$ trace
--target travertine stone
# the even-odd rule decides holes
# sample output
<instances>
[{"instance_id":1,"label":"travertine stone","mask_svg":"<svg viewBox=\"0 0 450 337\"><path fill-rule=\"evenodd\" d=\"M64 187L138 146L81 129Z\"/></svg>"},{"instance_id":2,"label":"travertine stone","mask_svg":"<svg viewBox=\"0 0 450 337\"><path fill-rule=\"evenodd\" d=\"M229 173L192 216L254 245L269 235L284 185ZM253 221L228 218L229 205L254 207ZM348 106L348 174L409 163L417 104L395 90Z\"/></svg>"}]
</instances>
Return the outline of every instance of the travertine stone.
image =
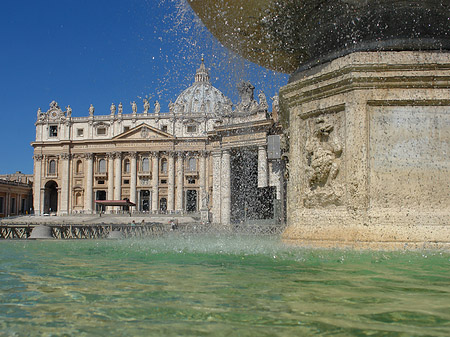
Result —
<instances>
[{"instance_id":1,"label":"travertine stone","mask_svg":"<svg viewBox=\"0 0 450 337\"><path fill-rule=\"evenodd\" d=\"M428 52L368 52L351 54L306 72L296 81L282 88L282 120L290 135L288 198L288 227L284 234L286 241L326 246L361 246L386 248L411 247L450 247L450 53Z\"/></svg>"},{"instance_id":2,"label":"travertine stone","mask_svg":"<svg viewBox=\"0 0 450 337\"><path fill-rule=\"evenodd\" d=\"M263 188L268 186L268 168L267 153L266 146L258 146L258 188Z\"/></svg>"},{"instance_id":3,"label":"travertine stone","mask_svg":"<svg viewBox=\"0 0 450 337\"><path fill-rule=\"evenodd\" d=\"M212 206L213 222L219 224L221 220L221 169L222 155L221 151L216 151L212 153L213 161L213 208Z\"/></svg>"},{"instance_id":4,"label":"travertine stone","mask_svg":"<svg viewBox=\"0 0 450 337\"><path fill-rule=\"evenodd\" d=\"M154 152L152 155L152 206L152 210L153 212L157 212L159 208L159 158L160 160L159 152Z\"/></svg>"},{"instance_id":5,"label":"travertine stone","mask_svg":"<svg viewBox=\"0 0 450 337\"><path fill-rule=\"evenodd\" d=\"M93 209L93 161L94 157L91 153L86 156L87 167L86 178L86 193L85 206L84 206L87 213L92 213Z\"/></svg>"},{"instance_id":6,"label":"travertine stone","mask_svg":"<svg viewBox=\"0 0 450 337\"><path fill-rule=\"evenodd\" d=\"M176 200L176 211L181 212L183 211L183 207L184 185L184 154L180 152L178 153L177 154L177 164L176 162L177 179Z\"/></svg>"},{"instance_id":7,"label":"travertine stone","mask_svg":"<svg viewBox=\"0 0 450 337\"><path fill-rule=\"evenodd\" d=\"M132 203L136 203L136 192L137 172L137 153L132 151L131 156L131 163L130 168L131 172L130 185L130 200Z\"/></svg>"},{"instance_id":8,"label":"travertine stone","mask_svg":"<svg viewBox=\"0 0 450 337\"><path fill-rule=\"evenodd\" d=\"M175 209L174 205L175 203L175 162L174 153L170 151L168 158L168 202L167 207L168 211L174 211Z\"/></svg>"},{"instance_id":9,"label":"travertine stone","mask_svg":"<svg viewBox=\"0 0 450 337\"><path fill-rule=\"evenodd\" d=\"M222 225L230 225L231 209L231 159L229 150L223 150L222 152L221 181L221 221Z\"/></svg>"}]
</instances>

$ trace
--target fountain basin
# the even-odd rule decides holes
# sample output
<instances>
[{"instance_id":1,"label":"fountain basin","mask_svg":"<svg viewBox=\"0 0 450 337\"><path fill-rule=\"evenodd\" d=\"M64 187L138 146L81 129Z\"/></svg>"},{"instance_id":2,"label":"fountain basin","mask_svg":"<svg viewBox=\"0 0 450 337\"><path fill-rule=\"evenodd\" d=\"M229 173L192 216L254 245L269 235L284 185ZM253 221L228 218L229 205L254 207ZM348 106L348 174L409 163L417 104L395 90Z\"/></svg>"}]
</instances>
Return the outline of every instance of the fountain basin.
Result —
<instances>
[{"instance_id":1,"label":"fountain basin","mask_svg":"<svg viewBox=\"0 0 450 337\"><path fill-rule=\"evenodd\" d=\"M450 12L450 2L446 0L339 0L328 1L308 0L297 1L251 0L215 0L209 1L189 0L189 3L210 31L223 45L253 62L267 68L286 73L305 70L315 65L324 63L356 51L439 50L450 50L449 18Z\"/></svg>"}]
</instances>

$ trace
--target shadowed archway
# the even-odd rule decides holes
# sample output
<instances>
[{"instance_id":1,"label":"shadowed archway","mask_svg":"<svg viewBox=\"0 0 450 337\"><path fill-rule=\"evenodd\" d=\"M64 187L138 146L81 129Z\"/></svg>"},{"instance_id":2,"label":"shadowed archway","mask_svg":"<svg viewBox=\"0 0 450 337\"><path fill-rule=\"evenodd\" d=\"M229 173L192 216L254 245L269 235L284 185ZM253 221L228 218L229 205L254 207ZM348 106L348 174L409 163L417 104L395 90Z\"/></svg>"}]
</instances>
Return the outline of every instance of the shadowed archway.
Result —
<instances>
[{"instance_id":1,"label":"shadowed archway","mask_svg":"<svg viewBox=\"0 0 450 337\"><path fill-rule=\"evenodd\" d=\"M57 212L58 210L58 186L56 182L52 180L50 180L45 184L44 199L44 213L48 214Z\"/></svg>"}]
</instances>

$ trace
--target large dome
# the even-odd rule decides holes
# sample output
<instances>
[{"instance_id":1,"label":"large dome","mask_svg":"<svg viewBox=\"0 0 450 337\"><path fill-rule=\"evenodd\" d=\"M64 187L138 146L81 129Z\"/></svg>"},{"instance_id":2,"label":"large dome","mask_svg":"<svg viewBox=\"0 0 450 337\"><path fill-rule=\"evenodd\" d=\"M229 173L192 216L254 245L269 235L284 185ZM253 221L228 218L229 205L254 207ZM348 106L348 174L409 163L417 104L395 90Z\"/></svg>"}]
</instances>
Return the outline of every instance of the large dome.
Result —
<instances>
[{"instance_id":1,"label":"large dome","mask_svg":"<svg viewBox=\"0 0 450 337\"><path fill-rule=\"evenodd\" d=\"M210 76L204 64L204 61L202 57L202 62L199 69L196 72L194 84L182 92L178 97L174 105L174 112L178 114L194 115L203 114L221 114L231 108L231 101L219 90L210 84Z\"/></svg>"}]
</instances>

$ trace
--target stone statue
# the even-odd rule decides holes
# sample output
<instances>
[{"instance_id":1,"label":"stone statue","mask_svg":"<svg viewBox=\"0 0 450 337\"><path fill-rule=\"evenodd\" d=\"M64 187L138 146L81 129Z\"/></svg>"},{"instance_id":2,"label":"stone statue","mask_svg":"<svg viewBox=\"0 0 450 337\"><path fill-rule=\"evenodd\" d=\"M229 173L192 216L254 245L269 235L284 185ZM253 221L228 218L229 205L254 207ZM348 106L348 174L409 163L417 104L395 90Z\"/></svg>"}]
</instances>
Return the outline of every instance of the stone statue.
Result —
<instances>
[{"instance_id":1,"label":"stone statue","mask_svg":"<svg viewBox=\"0 0 450 337\"><path fill-rule=\"evenodd\" d=\"M269 109L268 108L268 104L267 101L266 96L263 91L260 91L259 96L258 94L259 100L259 105L260 109L265 110Z\"/></svg>"},{"instance_id":2,"label":"stone statue","mask_svg":"<svg viewBox=\"0 0 450 337\"><path fill-rule=\"evenodd\" d=\"M202 206L201 204L202 209L207 209L209 204L209 193L205 191L203 194L202 199Z\"/></svg>"},{"instance_id":3,"label":"stone statue","mask_svg":"<svg viewBox=\"0 0 450 337\"><path fill-rule=\"evenodd\" d=\"M168 106L169 106L169 111L170 113L174 113L175 111L175 102L174 104L171 100Z\"/></svg>"},{"instance_id":4,"label":"stone statue","mask_svg":"<svg viewBox=\"0 0 450 337\"><path fill-rule=\"evenodd\" d=\"M248 112L254 108L257 103L254 99L254 91L255 87L249 82L244 82L243 80L238 86L238 91L240 98L240 102L237 107L238 111L243 112Z\"/></svg>"},{"instance_id":5,"label":"stone statue","mask_svg":"<svg viewBox=\"0 0 450 337\"><path fill-rule=\"evenodd\" d=\"M145 99L143 100L144 104L144 113L147 114L148 114L150 107L150 105L148 99Z\"/></svg>"},{"instance_id":6,"label":"stone statue","mask_svg":"<svg viewBox=\"0 0 450 337\"><path fill-rule=\"evenodd\" d=\"M339 172L339 168L340 164L339 159L342 153L342 146L336 137L332 137L334 126L322 117L320 117L315 120L311 136L306 143L306 159L307 161L306 174L308 185L305 200L305 206L316 206L339 205L343 192L341 186L337 185L335 180Z\"/></svg>"},{"instance_id":7,"label":"stone statue","mask_svg":"<svg viewBox=\"0 0 450 337\"><path fill-rule=\"evenodd\" d=\"M50 105L50 110L53 109L60 109L60 108L57 102L53 100L50 104L49 107Z\"/></svg>"},{"instance_id":8,"label":"stone statue","mask_svg":"<svg viewBox=\"0 0 450 337\"><path fill-rule=\"evenodd\" d=\"M276 93L276 95L272 97L272 111L275 112L275 111L278 112L279 106L279 97Z\"/></svg>"},{"instance_id":9,"label":"stone statue","mask_svg":"<svg viewBox=\"0 0 450 337\"><path fill-rule=\"evenodd\" d=\"M37 113L37 118L39 119L42 113L42 112L41 108L38 108Z\"/></svg>"},{"instance_id":10,"label":"stone statue","mask_svg":"<svg viewBox=\"0 0 450 337\"><path fill-rule=\"evenodd\" d=\"M95 109L92 103L91 105L90 103L89 114L91 116L95 115L94 114Z\"/></svg>"},{"instance_id":11,"label":"stone statue","mask_svg":"<svg viewBox=\"0 0 450 337\"><path fill-rule=\"evenodd\" d=\"M67 117L68 117L70 118L72 113L72 109L69 104L66 108Z\"/></svg>"},{"instance_id":12,"label":"stone statue","mask_svg":"<svg viewBox=\"0 0 450 337\"><path fill-rule=\"evenodd\" d=\"M113 102L110 107L111 116L112 115L114 115L116 111L116 107Z\"/></svg>"},{"instance_id":13,"label":"stone statue","mask_svg":"<svg viewBox=\"0 0 450 337\"><path fill-rule=\"evenodd\" d=\"M118 106L118 114L121 115L122 115L123 111L123 106L121 102L120 102Z\"/></svg>"},{"instance_id":14,"label":"stone statue","mask_svg":"<svg viewBox=\"0 0 450 337\"><path fill-rule=\"evenodd\" d=\"M134 114L138 113L137 112L137 105L135 101L134 101L131 103L133 115Z\"/></svg>"},{"instance_id":15,"label":"stone statue","mask_svg":"<svg viewBox=\"0 0 450 337\"><path fill-rule=\"evenodd\" d=\"M159 114L160 110L160 103L157 101L155 101L154 108L154 112L155 114Z\"/></svg>"}]
</instances>

